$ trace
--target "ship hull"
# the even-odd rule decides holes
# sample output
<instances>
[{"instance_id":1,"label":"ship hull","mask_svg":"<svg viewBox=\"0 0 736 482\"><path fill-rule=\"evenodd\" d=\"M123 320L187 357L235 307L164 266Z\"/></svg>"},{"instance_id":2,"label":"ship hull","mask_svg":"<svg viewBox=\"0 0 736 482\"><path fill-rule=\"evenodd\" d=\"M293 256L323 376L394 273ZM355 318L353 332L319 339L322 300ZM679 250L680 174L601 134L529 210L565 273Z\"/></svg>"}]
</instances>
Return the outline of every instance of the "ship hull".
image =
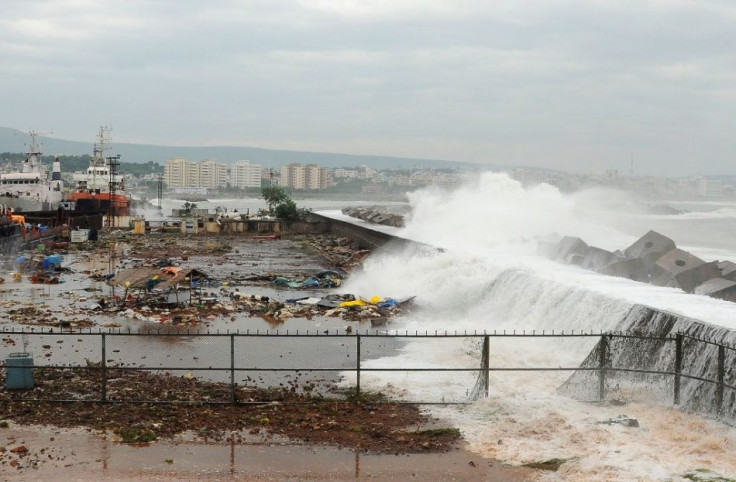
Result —
<instances>
[{"instance_id":1,"label":"ship hull","mask_svg":"<svg viewBox=\"0 0 736 482\"><path fill-rule=\"evenodd\" d=\"M0 195L0 204L4 204L14 212L52 211L57 209L60 205L61 200L54 202L41 201L30 197L16 197L14 196Z\"/></svg>"},{"instance_id":2,"label":"ship hull","mask_svg":"<svg viewBox=\"0 0 736 482\"><path fill-rule=\"evenodd\" d=\"M110 214L114 216L126 216L130 215L130 198L124 195L119 194L99 193L90 193L76 192L69 195L68 201L74 202L74 211L81 213L95 213Z\"/></svg>"}]
</instances>

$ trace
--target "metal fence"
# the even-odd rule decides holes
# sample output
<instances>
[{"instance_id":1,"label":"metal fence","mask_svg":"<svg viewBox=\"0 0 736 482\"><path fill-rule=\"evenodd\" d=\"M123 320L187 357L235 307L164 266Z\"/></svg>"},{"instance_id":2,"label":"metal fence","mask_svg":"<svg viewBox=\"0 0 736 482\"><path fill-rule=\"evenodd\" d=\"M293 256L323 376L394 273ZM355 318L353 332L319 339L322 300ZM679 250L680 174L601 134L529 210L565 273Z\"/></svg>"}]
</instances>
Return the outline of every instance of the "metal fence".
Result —
<instances>
[{"instance_id":1,"label":"metal fence","mask_svg":"<svg viewBox=\"0 0 736 482\"><path fill-rule=\"evenodd\" d=\"M577 398L590 401L616 398L625 387L639 386L676 405L732 417L736 403L736 348L682 334L659 336L625 333L546 332L440 333L297 333L287 331L218 333L186 332L57 331L52 329L0 331L0 356L6 383L0 399L31 400L77 400L103 402L173 402L246 403L249 388L284 388L321 397L344 397L377 390L396 400L417 403L464 403L493 394L503 384L503 377L513 376L513 383L536 384L553 376L558 389ZM570 351L590 353L582 363L575 359L566 367L557 359L538 365L539 353L563 353ZM198 386L199 391L166 390L167 381L183 379L210 384ZM122 384L121 380L132 374L147 376L146 383Z\"/></svg>"}]
</instances>

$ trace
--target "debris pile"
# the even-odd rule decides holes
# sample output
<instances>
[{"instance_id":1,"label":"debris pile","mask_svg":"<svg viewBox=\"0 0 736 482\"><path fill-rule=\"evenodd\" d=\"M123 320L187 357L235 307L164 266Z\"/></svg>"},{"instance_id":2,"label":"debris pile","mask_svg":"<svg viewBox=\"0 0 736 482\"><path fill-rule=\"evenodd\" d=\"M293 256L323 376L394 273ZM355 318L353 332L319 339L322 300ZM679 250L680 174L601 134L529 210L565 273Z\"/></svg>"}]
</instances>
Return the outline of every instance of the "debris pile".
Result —
<instances>
[{"instance_id":1,"label":"debris pile","mask_svg":"<svg viewBox=\"0 0 736 482\"><path fill-rule=\"evenodd\" d=\"M61 255L57 254L51 254L47 255L42 252L38 252L30 256L21 255L17 256L13 262L13 272L12 276L15 281L20 281L23 274L28 274L32 284L58 284L64 281L59 277L62 272L67 272L69 271L61 266Z\"/></svg>"},{"instance_id":2,"label":"debris pile","mask_svg":"<svg viewBox=\"0 0 736 482\"><path fill-rule=\"evenodd\" d=\"M370 321L373 326L383 325L391 318L395 317L411 308L411 304L415 297L411 297L398 300L391 298L383 298L376 296L369 299L360 298L350 294L331 294L322 298L312 297L305 297L286 300L285 306L279 311L273 313L274 318L281 319L299 316L309 318L316 315L321 315L329 317L340 317L347 321Z\"/></svg>"},{"instance_id":3,"label":"debris pile","mask_svg":"<svg viewBox=\"0 0 736 482\"><path fill-rule=\"evenodd\" d=\"M327 270L314 274L313 276L303 277L299 279L289 279L282 276L278 276L273 279L273 283L278 286L296 289L329 288L333 288L341 286L344 274L333 270Z\"/></svg>"},{"instance_id":4,"label":"debris pile","mask_svg":"<svg viewBox=\"0 0 736 482\"><path fill-rule=\"evenodd\" d=\"M323 235L318 235L314 236L304 236L295 239L307 243L312 249L329 262L331 266L337 267L349 272L353 270L357 265L361 264L370 251L358 249L350 239L342 237L338 237Z\"/></svg>"},{"instance_id":5,"label":"debris pile","mask_svg":"<svg viewBox=\"0 0 736 482\"><path fill-rule=\"evenodd\" d=\"M86 426L111 432L123 443L144 443L188 433L207 441L230 441L237 444L244 443L253 435L259 435L266 439L279 435L306 442L321 443L375 453L404 453L443 452L452 449L461 436L457 429L422 430L417 427L432 421L414 405L391 402L379 396L367 394L352 400L328 399L302 392L306 384L295 381L279 389L264 389L238 384L236 393L237 405L214 405L202 403L214 399L229 400L230 384L201 381L184 376L162 375L145 372L108 368L108 375L112 381L108 398L137 398L142 392L150 400L178 400L194 403L120 403L106 404L102 418L99 405L86 402L73 402L49 405L54 409L38 410L38 402L14 400L11 391L0 392L0 422L7 426L9 421L19 424L50 425L58 427ZM34 373L35 387L38 397L72 400L81 395L88 397L99 385L99 374L96 369L81 370L41 370ZM11 459L11 455L0 453L0 463ZM324 390L338 390L327 385Z\"/></svg>"},{"instance_id":6,"label":"debris pile","mask_svg":"<svg viewBox=\"0 0 736 482\"><path fill-rule=\"evenodd\" d=\"M33 299L0 302L0 308L9 323L74 328L98 325L107 328L121 328L133 320L148 323L178 325L194 325L244 321L244 317L259 317L271 324L280 324L291 318L311 320L318 317L339 319L351 322L370 322L372 326L379 326L411 309L411 298L403 300L338 293L348 275L370 251L357 249L348 238L325 235L302 235L287 239L275 239L266 246L258 239L221 237L215 240L183 238L178 233L145 237L107 232L97 244L74 245L76 251L67 259L55 254L47 255L39 250L19 256L15 259L13 279L21 282L27 279L35 283L69 283L68 289L35 295ZM114 259L119 267L112 274L107 266L98 260ZM93 282L84 288L85 279ZM68 266L78 267L78 271L71 270Z\"/></svg>"}]
</instances>

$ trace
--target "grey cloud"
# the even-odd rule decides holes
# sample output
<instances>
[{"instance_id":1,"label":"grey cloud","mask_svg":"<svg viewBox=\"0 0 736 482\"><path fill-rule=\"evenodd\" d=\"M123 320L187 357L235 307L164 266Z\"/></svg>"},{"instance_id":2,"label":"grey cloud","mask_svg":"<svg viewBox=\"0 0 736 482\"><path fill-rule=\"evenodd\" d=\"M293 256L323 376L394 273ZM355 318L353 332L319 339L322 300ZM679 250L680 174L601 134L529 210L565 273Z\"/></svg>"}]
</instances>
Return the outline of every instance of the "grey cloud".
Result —
<instances>
[{"instance_id":1,"label":"grey cloud","mask_svg":"<svg viewBox=\"0 0 736 482\"><path fill-rule=\"evenodd\" d=\"M493 162L512 162L570 169L626 165L632 150L640 154L642 170L685 173L723 170L734 146L728 133L734 123L734 12L726 2L675 3L671 2L431 2L425 10L420 2L373 2L377 9L348 9L349 2L316 2L317 8L305 8L294 2L187 1L80 2L9 2L0 26L0 61L6 65L0 112L10 128L43 127L46 122L62 126L57 133L79 140L89 139L99 123L113 123L118 137L150 142L258 142L266 146L342 151L356 149L369 153Z\"/></svg>"}]
</instances>

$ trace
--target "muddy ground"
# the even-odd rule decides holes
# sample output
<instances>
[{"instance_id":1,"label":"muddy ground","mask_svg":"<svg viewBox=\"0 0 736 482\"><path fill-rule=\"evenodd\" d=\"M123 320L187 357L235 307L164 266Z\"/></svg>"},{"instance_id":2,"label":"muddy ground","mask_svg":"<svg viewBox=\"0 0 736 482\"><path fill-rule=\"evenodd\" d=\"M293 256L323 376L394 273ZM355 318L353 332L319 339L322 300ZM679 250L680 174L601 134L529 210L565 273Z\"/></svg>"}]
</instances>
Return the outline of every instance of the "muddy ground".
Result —
<instances>
[{"instance_id":1,"label":"muddy ground","mask_svg":"<svg viewBox=\"0 0 736 482\"><path fill-rule=\"evenodd\" d=\"M203 453L202 447L240 447L252 445L304 444L322 446L369 455L444 454L451 480L484 480L493 472L496 480L519 480L517 472L493 468L493 464L459 450L463 437L458 431L426 416L417 405L394 403L372 394L356 399L341 393L341 400L328 397L335 385L313 390L287 383L272 389L239 384L236 395L237 405L201 403L205 400L229 400L229 385L189 377L110 369L107 374L112 398L125 401L126 394L146 394L148 399L183 401L187 403L116 403L23 401L18 398L79 400L79 394L99 389L99 371L34 370L35 386L32 391L0 391L0 465L4 474L18 475L24 480L42 476L51 467L108 466L99 459L85 461L58 448L53 435L45 441L27 435L28 443L18 436L23 427L50 427L58 435L83 427L107 443L161 447L184 443ZM287 299L326 296L336 291L333 287L287 289L272 285L276 276L299 281L325 269L349 275L369 253L354 249L347 240L327 236L283 238L185 238L180 235L139 237L118 233L115 237L73 246L60 254L63 260L58 284L30 283L31 270L6 277L0 288L0 309L6 328L41 327L71 330L88 327L129 329L143 331L169 326L173 329L271 329L283 327L345 332L371 326L371 320L401 316L402 309L380 310L373 306L334 310L291 305ZM212 278L201 290L200 296L217 302L197 302L175 306L156 304L149 293L132 291L125 296L106 285L105 276L113 265L118 270L143 266L158 266L162 260L176 266L204 271ZM395 474L414 475L434 466L434 474L445 474L435 462L422 462L399 469L391 475L384 472L383 480L405 480ZM152 473L187 474L197 478L204 473L179 472L172 466L182 461L166 457L161 471L140 471L132 479L152 477ZM1 343L5 350L20 350L21 339L4 335ZM268 470L248 475L248 479L271 480ZM30 260L56 253L25 252ZM238 479L243 470L231 470L229 477ZM347 479L360 478L358 468ZM322 475L310 473L307 478L319 480ZM103 470L90 479L107 477ZM306 467L311 463L301 454ZM114 478L124 478L119 470ZM208 462L199 460L199 468Z\"/></svg>"}]
</instances>

